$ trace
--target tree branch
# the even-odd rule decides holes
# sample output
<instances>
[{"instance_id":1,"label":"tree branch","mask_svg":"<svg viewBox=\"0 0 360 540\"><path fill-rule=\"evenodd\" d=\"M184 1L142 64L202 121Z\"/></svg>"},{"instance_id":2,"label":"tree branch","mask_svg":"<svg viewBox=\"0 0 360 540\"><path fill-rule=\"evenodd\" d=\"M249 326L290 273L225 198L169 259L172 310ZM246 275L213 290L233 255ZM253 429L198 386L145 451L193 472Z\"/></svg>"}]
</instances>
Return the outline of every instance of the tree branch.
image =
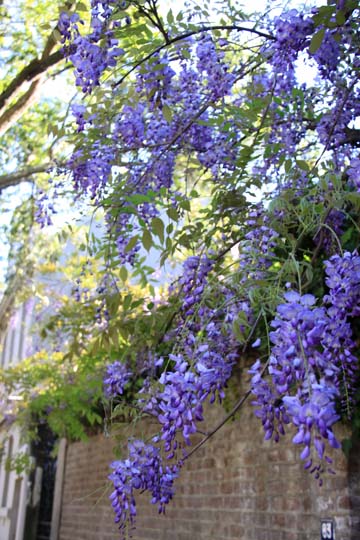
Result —
<instances>
[{"instance_id":1,"label":"tree branch","mask_svg":"<svg viewBox=\"0 0 360 540\"><path fill-rule=\"evenodd\" d=\"M350 128L346 127L344 131L345 135L345 139L338 144L340 145L349 144L352 146L356 147L360 147L360 129Z\"/></svg>"},{"instance_id":2,"label":"tree branch","mask_svg":"<svg viewBox=\"0 0 360 540\"><path fill-rule=\"evenodd\" d=\"M209 31L222 30L244 32L249 32L266 39L275 40L274 36L257 30L254 28L249 28L244 26L234 25L213 25L208 26L202 26L194 30L180 34L170 39L155 49L133 65L117 82L113 84L113 88L115 88L122 84L124 81L130 74L147 61L162 50L175 43L197 34Z\"/></svg>"},{"instance_id":3,"label":"tree branch","mask_svg":"<svg viewBox=\"0 0 360 540\"><path fill-rule=\"evenodd\" d=\"M7 109L6 108L4 112L0 117L0 136L4 135L8 129L10 129L21 117L26 111L29 108L37 101L40 91L41 85L43 81L42 78L39 78L33 82L28 89L12 106Z\"/></svg>"},{"instance_id":4,"label":"tree branch","mask_svg":"<svg viewBox=\"0 0 360 540\"><path fill-rule=\"evenodd\" d=\"M2 113L8 106L10 101L14 99L24 88L28 83L36 80L50 68L60 62L64 58L62 53L60 50L44 56L44 53L40 59L34 59L15 77L4 91L0 95L0 112ZM46 46L44 50L45 53Z\"/></svg>"},{"instance_id":5,"label":"tree branch","mask_svg":"<svg viewBox=\"0 0 360 540\"><path fill-rule=\"evenodd\" d=\"M4 134L11 126L15 124L18 120L37 99L41 85L44 81L46 72L53 66L65 59L61 50L62 49L52 52L57 43L56 34L59 30L58 22L50 34L46 42L40 58L35 58L17 74L0 95L0 136ZM74 1L69 1L66 7L69 9ZM21 94L19 98L11 106L11 104L19 95Z\"/></svg>"},{"instance_id":6,"label":"tree branch","mask_svg":"<svg viewBox=\"0 0 360 540\"><path fill-rule=\"evenodd\" d=\"M17 171L16 172L0 176L0 191L8 187L16 185L23 182L32 181L30 176L40 173L45 172L55 164L53 163L49 162L38 166L31 167Z\"/></svg>"}]
</instances>

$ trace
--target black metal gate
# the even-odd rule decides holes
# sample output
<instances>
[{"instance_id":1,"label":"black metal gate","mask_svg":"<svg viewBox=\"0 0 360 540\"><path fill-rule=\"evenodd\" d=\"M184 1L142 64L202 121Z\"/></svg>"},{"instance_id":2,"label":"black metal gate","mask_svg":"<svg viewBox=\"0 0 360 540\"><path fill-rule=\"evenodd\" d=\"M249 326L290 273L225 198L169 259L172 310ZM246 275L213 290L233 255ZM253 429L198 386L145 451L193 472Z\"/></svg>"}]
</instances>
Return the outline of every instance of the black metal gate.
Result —
<instances>
[{"instance_id":1,"label":"black metal gate","mask_svg":"<svg viewBox=\"0 0 360 540\"><path fill-rule=\"evenodd\" d=\"M38 437L32 446L32 455L35 460L35 466L30 476L31 488L31 492L27 507L24 536L24 540L50 540L51 526L51 521L56 471L56 459L52 454L56 440L53 434L46 424L38 425Z\"/></svg>"}]
</instances>

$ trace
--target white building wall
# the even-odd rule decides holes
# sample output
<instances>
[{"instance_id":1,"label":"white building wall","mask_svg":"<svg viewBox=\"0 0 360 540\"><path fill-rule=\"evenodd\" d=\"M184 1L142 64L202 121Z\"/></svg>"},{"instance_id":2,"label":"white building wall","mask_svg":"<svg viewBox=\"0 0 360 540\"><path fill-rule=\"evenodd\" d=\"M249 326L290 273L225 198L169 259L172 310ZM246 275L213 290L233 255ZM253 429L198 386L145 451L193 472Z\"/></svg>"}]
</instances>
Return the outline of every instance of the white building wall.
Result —
<instances>
[{"instance_id":1,"label":"white building wall","mask_svg":"<svg viewBox=\"0 0 360 540\"><path fill-rule=\"evenodd\" d=\"M8 430L0 435L0 439L3 445L4 450L2 456L0 468L0 540L22 540L24 528L26 511L26 504L28 493L28 476L26 472L19 474L14 471L7 470L6 463L8 459L14 456L18 453L28 453L28 446L21 444L21 436L19 428L13 426Z\"/></svg>"},{"instance_id":2,"label":"white building wall","mask_svg":"<svg viewBox=\"0 0 360 540\"><path fill-rule=\"evenodd\" d=\"M29 453L28 445L22 445L20 429L15 426L8 426L3 422L0 432L0 444L3 449L0 465L0 540L23 540L27 501L29 494L29 478L27 473L18 474L14 471L7 471L7 460L19 453ZM4 369L14 366L23 360L26 355L26 343L28 339L32 315L23 303L12 316L7 330L1 338L0 367ZM17 396L3 396L2 402L5 407L7 402Z\"/></svg>"}]
</instances>

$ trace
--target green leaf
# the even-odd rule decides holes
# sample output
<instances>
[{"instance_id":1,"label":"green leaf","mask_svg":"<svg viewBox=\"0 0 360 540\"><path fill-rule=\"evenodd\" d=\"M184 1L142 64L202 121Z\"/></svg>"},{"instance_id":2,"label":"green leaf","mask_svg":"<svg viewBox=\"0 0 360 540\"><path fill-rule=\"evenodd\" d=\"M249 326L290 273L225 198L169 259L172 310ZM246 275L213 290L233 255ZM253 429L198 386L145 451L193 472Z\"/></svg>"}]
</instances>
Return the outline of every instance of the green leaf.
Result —
<instances>
[{"instance_id":1,"label":"green leaf","mask_svg":"<svg viewBox=\"0 0 360 540\"><path fill-rule=\"evenodd\" d=\"M87 12L88 8L83 2L77 2L75 7L75 11L77 12L80 11Z\"/></svg>"},{"instance_id":2,"label":"green leaf","mask_svg":"<svg viewBox=\"0 0 360 540\"><path fill-rule=\"evenodd\" d=\"M53 31L53 36L55 41L60 43L62 38L62 36L59 31L55 28Z\"/></svg>"},{"instance_id":3,"label":"green leaf","mask_svg":"<svg viewBox=\"0 0 360 540\"><path fill-rule=\"evenodd\" d=\"M285 166L284 164L285 172L288 173L289 173L292 167L292 161L289 159L285 161Z\"/></svg>"},{"instance_id":4,"label":"green leaf","mask_svg":"<svg viewBox=\"0 0 360 540\"><path fill-rule=\"evenodd\" d=\"M119 272L120 278L123 282L127 282L126 281L128 277L128 272L125 266L122 266Z\"/></svg>"},{"instance_id":5,"label":"green leaf","mask_svg":"<svg viewBox=\"0 0 360 540\"><path fill-rule=\"evenodd\" d=\"M315 26L318 26L322 24L328 24L333 14L336 9L336 6L332 5L333 6L330 5L326 6L322 6L318 9L316 14L314 15L313 19Z\"/></svg>"},{"instance_id":6,"label":"green leaf","mask_svg":"<svg viewBox=\"0 0 360 540\"><path fill-rule=\"evenodd\" d=\"M108 299L107 305L109 313L110 313L111 317L114 317L118 311L118 310L120 303L120 295L118 294L114 294L116 295L113 295L109 298Z\"/></svg>"},{"instance_id":7,"label":"green leaf","mask_svg":"<svg viewBox=\"0 0 360 540\"><path fill-rule=\"evenodd\" d=\"M345 195L345 199L349 201L357 210L360 210L360 193L356 192L351 192L353 193L348 193Z\"/></svg>"},{"instance_id":8,"label":"green leaf","mask_svg":"<svg viewBox=\"0 0 360 540\"><path fill-rule=\"evenodd\" d=\"M326 29L322 28L314 34L311 40L309 48L309 53L313 54L319 49L323 41L323 39L325 34L325 30Z\"/></svg>"},{"instance_id":9,"label":"green leaf","mask_svg":"<svg viewBox=\"0 0 360 540\"><path fill-rule=\"evenodd\" d=\"M128 197L125 197L125 200L134 204L135 205L141 204L143 203L150 202L152 198L147 195L139 194L135 194Z\"/></svg>"},{"instance_id":10,"label":"green leaf","mask_svg":"<svg viewBox=\"0 0 360 540\"><path fill-rule=\"evenodd\" d=\"M339 26L345 25L346 19L344 12L342 10L338 10L336 14L336 21Z\"/></svg>"},{"instance_id":11,"label":"green leaf","mask_svg":"<svg viewBox=\"0 0 360 540\"><path fill-rule=\"evenodd\" d=\"M170 108L167 104L164 104L162 108L162 112L165 119L168 123L171 123L173 116L173 114Z\"/></svg>"},{"instance_id":12,"label":"green leaf","mask_svg":"<svg viewBox=\"0 0 360 540\"><path fill-rule=\"evenodd\" d=\"M149 230L144 230L142 238L142 243L145 249L149 252L153 244L152 236Z\"/></svg>"},{"instance_id":13,"label":"green leaf","mask_svg":"<svg viewBox=\"0 0 360 540\"><path fill-rule=\"evenodd\" d=\"M109 338L112 343L115 347L118 347L119 343L119 337L118 330L115 328L117 327L111 327L109 330ZM115 315L115 312L114 314L111 315Z\"/></svg>"},{"instance_id":14,"label":"green leaf","mask_svg":"<svg viewBox=\"0 0 360 540\"><path fill-rule=\"evenodd\" d=\"M171 26L174 22L174 16L172 10L170 9L167 15L167 21Z\"/></svg>"},{"instance_id":15,"label":"green leaf","mask_svg":"<svg viewBox=\"0 0 360 540\"><path fill-rule=\"evenodd\" d=\"M185 233L178 238L178 242L180 246L181 245L189 249L191 248L191 237Z\"/></svg>"},{"instance_id":16,"label":"green leaf","mask_svg":"<svg viewBox=\"0 0 360 540\"><path fill-rule=\"evenodd\" d=\"M341 237L341 241L342 245L346 244L351 238L354 231L354 228L351 227L347 229L346 230L342 236Z\"/></svg>"},{"instance_id":17,"label":"green leaf","mask_svg":"<svg viewBox=\"0 0 360 540\"><path fill-rule=\"evenodd\" d=\"M156 217L152 219L152 221L151 225L153 233L157 235L155 236L158 236L162 244L164 241L164 224L162 220L160 218Z\"/></svg>"},{"instance_id":18,"label":"green leaf","mask_svg":"<svg viewBox=\"0 0 360 540\"><path fill-rule=\"evenodd\" d=\"M131 294L127 294L125 298L124 297L123 306L124 311L127 311L129 308L132 302L132 296Z\"/></svg>"},{"instance_id":19,"label":"green leaf","mask_svg":"<svg viewBox=\"0 0 360 540\"><path fill-rule=\"evenodd\" d=\"M136 236L132 237L126 246L125 251L126 252L132 251L131 250L137 245L139 238L137 234Z\"/></svg>"},{"instance_id":20,"label":"green leaf","mask_svg":"<svg viewBox=\"0 0 360 540\"><path fill-rule=\"evenodd\" d=\"M296 162L299 168L304 171L307 172L311 169L310 168L308 164L305 160L296 160Z\"/></svg>"},{"instance_id":21,"label":"green leaf","mask_svg":"<svg viewBox=\"0 0 360 540\"><path fill-rule=\"evenodd\" d=\"M177 222L179 218L178 212L177 212L176 208L172 207L169 207L167 210L167 214L170 219Z\"/></svg>"},{"instance_id":22,"label":"green leaf","mask_svg":"<svg viewBox=\"0 0 360 540\"><path fill-rule=\"evenodd\" d=\"M187 211L189 211L191 210L190 201L187 199L183 199L179 204L179 206L183 209Z\"/></svg>"},{"instance_id":23,"label":"green leaf","mask_svg":"<svg viewBox=\"0 0 360 540\"><path fill-rule=\"evenodd\" d=\"M232 327L232 331L239 343L245 343L246 339L245 338L245 334L243 330L236 320L233 323Z\"/></svg>"},{"instance_id":24,"label":"green leaf","mask_svg":"<svg viewBox=\"0 0 360 540\"><path fill-rule=\"evenodd\" d=\"M166 247L167 251L171 252L172 248L172 242L170 238L171 237L167 237L166 242Z\"/></svg>"}]
</instances>

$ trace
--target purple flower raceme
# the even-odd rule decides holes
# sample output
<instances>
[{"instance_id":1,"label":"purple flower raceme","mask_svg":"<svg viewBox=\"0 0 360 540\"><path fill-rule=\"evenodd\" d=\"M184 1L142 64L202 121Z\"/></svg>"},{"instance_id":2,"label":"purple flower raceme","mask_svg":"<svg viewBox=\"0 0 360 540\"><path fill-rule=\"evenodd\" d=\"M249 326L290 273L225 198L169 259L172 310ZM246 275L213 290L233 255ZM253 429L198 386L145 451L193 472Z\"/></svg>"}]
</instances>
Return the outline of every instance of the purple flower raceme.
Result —
<instances>
[{"instance_id":1,"label":"purple flower raceme","mask_svg":"<svg viewBox=\"0 0 360 540\"><path fill-rule=\"evenodd\" d=\"M101 74L109 67L115 67L118 57L122 55L125 51L118 47L118 40L113 38L114 32L108 29L106 21L110 15L110 5L116 3L110 2L92 2L91 32L87 36L82 36L79 30L79 24L84 24L77 14L70 14L66 12L61 13L59 21L59 30L62 36L62 41L64 44L64 55L70 59L75 68L76 85L81 87L84 93L90 94L95 86L99 86ZM99 7L102 3L102 11L100 12ZM99 45L100 39L104 42Z\"/></svg>"},{"instance_id":2,"label":"purple flower raceme","mask_svg":"<svg viewBox=\"0 0 360 540\"><path fill-rule=\"evenodd\" d=\"M295 383L310 385L314 382L314 372L318 366L322 364L322 357L318 350L327 321L325 308L315 308L315 298L312 294L302 296L292 290L284 294L286 302L277 306L277 313L271 325L275 330L270 333L270 339L273 344L269 360L269 373L278 392L283 395L289 391Z\"/></svg>"},{"instance_id":3,"label":"purple flower raceme","mask_svg":"<svg viewBox=\"0 0 360 540\"><path fill-rule=\"evenodd\" d=\"M360 91L356 83L358 79L357 72L358 67L355 62L351 72L337 73L338 80L336 85L333 80L329 83L331 86L328 91L328 99L325 110L323 102L320 109L322 116L316 127L320 142L325 145L327 149L332 151L339 171L343 169L345 165L345 157L351 159L357 157L351 144L348 146L349 138L348 127L357 120L360 115ZM345 77L348 82L347 85L339 84Z\"/></svg>"},{"instance_id":4,"label":"purple flower raceme","mask_svg":"<svg viewBox=\"0 0 360 540\"><path fill-rule=\"evenodd\" d=\"M203 34L199 40L196 49L196 54L198 59L197 63L197 67L200 73L205 73L207 78L207 88L213 98L217 99L221 98L230 93L234 83L235 78L233 74L229 72L229 68L223 61L224 54L223 51L217 51L215 44L212 38L209 34Z\"/></svg>"},{"instance_id":5,"label":"purple flower raceme","mask_svg":"<svg viewBox=\"0 0 360 540\"><path fill-rule=\"evenodd\" d=\"M109 477L113 484L114 490L110 496L113 508L116 515L115 521L119 526L123 539L135 525L136 510L135 491L141 492L146 491L151 492L151 504L157 504L159 513L164 513L166 504L172 499L174 492L173 483L179 473L179 465L164 465L159 448L139 440L134 440L128 444L129 455L127 459L113 462L110 467L114 470Z\"/></svg>"},{"instance_id":6,"label":"purple flower raceme","mask_svg":"<svg viewBox=\"0 0 360 540\"><path fill-rule=\"evenodd\" d=\"M80 20L79 14L74 13L70 15L70 14L66 12L62 12L60 15L58 25L60 33L62 36L61 41L63 44L75 38L79 35L78 24L84 24L84 22Z\"/></svg>"},{"instance_id":7,"label":"purple flower raceme","mask_svg":"<svg viewBox=\"0 0 360 540\"><path fill-rule=\"evenodd\" d=\"M137 78L137 92L142 95L150 104L150 109L154 110L159 104L165 104L173 92L172 84L172 80L175 75L175 71L171 67L167 55L160 56L158 53L152 57L152 61L147 65L147 69L145 70L138 71Z\"/></svg>"},{"instance_id":8,"label":"purple flower raceme","mask_svg":"<svg viewBox=\"0 0 360 540\"><path fill-rule=\"evenodd\" d=\"M320 73L325 77L330 78L336 70L339 61L340 51L340 46L338 41L334 37L334 33L336 36L336 32L334 32L329 29L325 29L325 33L320 48L315 52L314 56L319 66Z\"/></svg>"},{"instance_id":9,"label":"purple flower raceme","mask_svg":"<svg viewBox=\"0 0 360 540\"><path fill-rule=\"evenodd\" d=\"M277 245L277 239L280 235L269 226L269 219L262 205L258 203L257 207L251 210L246 221L249 231L245 236L245 240L242 242L239 262L242 275L242 281L245 282L250 279L255 280L263 279L267 269L271 266L274 255L274 249Z\"/></svg>"},{"instance_id":10,"label":"purple flower raceme","mask_svg":"<svg viewBox=\"0 0 360 540\"><path fill-rule=\"evenodd\" d=\"M52 216L56 213L55 208L52 201L47 193L40 191L38 195L38 199L36 201L35 221L42 227L52 225Z\"/></svg>"},{"instance_id":11,"label":"purple flower raceme","mask_svg":"<svg viewBox=\"0 0 360 540\"><path fill-rule=\"evenodd\" d=\"M118 57L125 53L123 50L116 46L118 41L111 38L107 39L107 47L100 46L93 42L91 38L87 37L78 36L73 42L70 49L75 51L69 54L69 58L73 64L75 68L76 85L81 87L84 93L91 93L94 87L100 85L100 78L104 71L109 67L115 67Z\"/></svg>"},{"instance_id":12,"label":"purple flower raceme","mask_svg":"<svg viewBox=\"0 0 360 540\"><path fill-rule=\"evenodd\" d=\"M347 172L348 174L349 179L351 183L355 188L357 192L360 192L360 159L358 158L354 158L350 161L350 165Z\"/></svg>"},{"instance_id":13,"label":"purple flower raceme","mask_svg":"<svg viewBox=\"0 0 360 540\"><path fill-rule=\"evenodd\" d=\"M275 330L269 334L272 345L268 368L269 380L262 378L260 361L257 361L250 371L252 375L252 391L256 398L253 403L257 408L256 415L262 419L266 438L279 439L279 434L284 434L284 424L291 423L299 429L293 441L304 446L301 456L317 479L324 470L322 466L312 467L312 447L320 460L332 461L324 455L326 441L335 449L340 446L332 430L334 424L340 417L335 406L346 395L345 404L348 412L351 407L358 361L351 351L355 348L349 318L360 314L360 258L357 252L352 253L346 252L343 256L335 255L329 261L325 261L326 282L329 292L324 297L324 307L316 307L314 295L302 295L292 290L284 294L285 303L279 304L272 326Z\"/></svg>"},{"instance_id":14,"label":"purple flower raceme","mask_svg":"<svg viewBox=\"0 0 360 540\"><path fill-rule=\"evenodd\" d=\"M68 167L72 174L75 187L77 192L86 192L90 195L92 199L96 199L101 195L110 175L114 156L112 147L104 141L96 141L88 151L88 154L85 158L84 152L80 150L75 151L68 162Z\"/></svg>"},{"instance_id":15,"label":"purple flower raceme","mask_svg":"<svg viewBox=\"0 0 360 540\"><path fill-rule=\"evenodd\" d=\"M296 60L299 52L305 49L309 42L309 37L313 31L314 26L312 21L309 17L305 17L294 9L289 11L285 12L274 20L275 32L276 41L271 46L271 63L278 72L285 72L289 69L293 69L294 63Z\"/></svg>"},{"instance_id":16,"label":"purple flower raceme","mask_svg":"<svg viewBox=\"0 0 360 540\"><path fill-rule=\"evenodd\" d=\"M123 394L126 384L130 381L133 374L131 370L123 363L119 361L116 361L106 367L106 374L104 379L104 383L105 395L108 397L116 397Z\"/></svg>"},{"instance_id":17,"label":"purple flower raceme","mask_svg":"<svg viewBox=\"0 0 360 540\"><path fill-rule=\"evenodd\" d=\"M234 293L222 284L217 292L222 300L221 309L213 310L203 301L204 290L208 286L208 275L213 267L214 261L205 256L199 257L188 257L184 264L184 272L179 281L184 298L183 308L179 313L179 328L171 338L181 345L181 353L170 353L166 365L163 358L154 361L155 366L167 366L156 385L157 391L153 391L148 380L140 393L139 406L158 419L161 426L160 440L168 459L177 458L177 451L182 450L180 460L187 456L186 447L191 444L190 436L198 431L198 423L203 420L203 402L209 398L210 403L224 398L224 390L229 379L236 361L239 344L233 332L233 325L239 312L249 311L247 304L237 299Z\"/></svg>"},{"instance_id":18,"label":"purple flower raceme","mask_svg":"<svg viewBox=\"0 0 360 540\"><path fill-rule=\"evenodd\" d=\"M337 440L332 430L333 424L337 422L340 418L335 409L335 400L337 397L337 392L332 386L328 386L322 381L318 384L313 384L311 393L304 399L299 398L299 396L284 396L283 399L288 415L292 418L292 422L298 429L298 433L294 436L293 441L296 444L302 444L304 447L300 455L301 459L306 460L306 468L310 468L312 464L309 459L311 455L311 444L313 444L321 461L324 457L325 443L326 439L333 448L338 448L341 446Z\"/></svg>"},{"instance_id":19,"label":"purple flower raceme","mask_svg":"<svg viewBox=\"0 0 360 540\"><path fill-rule=\"evenodd\" d=\"M261 419L265 434L265 440L274 439L276 443L280 440L280 436L285 434L285 425L290 423L290 419L286 411L284 404L282 400L282 396L271 383L262 376L263 366L258 359L249 371L252 376L251 383L252 394L255 396L255 400L251 404L256 407L255 415Z\"/></svg>"},{"instance_id":20,"label":"purple flower raceme","mask_svg":"<svg viewBox=\"0 0 360 540\"><path fill-rule=\"evenodd\" d=\"M173 371L166 371L161 375L160 382L163 386L163 391L157 395L158 419L162 426L161 431L161 437L165 444L165 451L168 452L168 457L173 457L173 454L177 447L177 432L180 431L186 444L190 445L190 435L196 433L196 421L203 421L201 400L199 394L201 387L199 383L199 379L193 371L189 369L189 365L181 355L169 355L169 359L176 363Z\"/></svg>"},{"instance_id":21,"label":"purple flower raceme","mask_svg":"<svg viewBox=\"0 0 360 540\"><path fill-rule=\"evenodd\" d=\"M168 459L174 458L178 449L183 449L180 460L186 457L185 446L191 445L190 436L197 432L197 424L203 420L203 403L209 396L212 403L217 394L221 400L224 395L224 388L231 374L234 363L234 359L231 354L227 357L222 355L216 350L216 346L212 342L202 345L194 346L194 354L196 359L193 366L180 354L169 354L169 360L174 364L171 369L164 371L159 380L162 389L145 402L141 394L139 402L146 412L156 416L161 426L161 439ZM150 391L147 387L145 392Z\"/></svg>"},{"instance_id":22,"label":"purple flower raceme","mask_svg":"<svg viewBox=\"0 0 360 540\"><path fill-rule=\"evenodd\" d=\"M92 14L94 16L96 15L106 19L110 18L113 12L114 7L120 7L120 9L126 9L126 1L112 0L91 0L91 4Z\"/></svg>"},{"instance_id":23,"label":"purple flower raceme","mask_svg":"<svg viewBox=\"0 0 360 540\"><path fill-rule=\"evenodd\" d=\"M356 250L352 253L346 251L342 256L335 255L325 262L325 267L326 277L325 282L330 292L324 297L324 301L338 310L338 314L341 318L348 317L352 317L360 315L360 257Z\"/></svg>"},{"instance_id":24,"label":"purple flower raceme","mask_svg":"<svg viewBox=\"0 0 360 540\"><path fill-rule=\"evenodd\" d=\"M118 140L122 140L125 147L132 147L136 146L141 147L145 139L145 117L144 119L145 108L143 104L140 103L135 106L127 105L124 106L121 113L117 119L115 124L113 137Z\"/></svg>"},{"instance_id":25,"label":"purple flower raceme","mask_svg":"<svg viewBox=\"0 0 360 540\"><path fill-rule=\"evenodd\" d=\"M77 131L78 133L84 131L85 128L87 124L91 125L93 121L96 117L96 115L91 115L87 114L87 110L85 106L85 105L76 103L72 105L71 109L77 123L78 127Z\"/></svg>"},{"instance_id":26,"label":"purple flower raceme","mask_svg":"<svg viewBox=\"0 0 360 540\"><path fill-rule=\"evenodd\" d=\"M336 376L331 371L325 375L335 377L335 383L348 416L350 416L353 404L358 366L358 358L351 352L355 349L356 345L352 335L351 318L360 316L360 257L357 251L352 252L346 252L341 256L335 255L324 263L326 275L325 282L328 288L328 294L324 296L329 321L328 331L324 336L322 343L324 350L324 357L336 359L335 365Z\"/></svg>"},{"instance_id":27,"label":"purple flower raceme","mask_svg":"<svg viewBox=\"0 0 360 540\"><path fill-rule=\"evenodd\" d=\"M345 137L345 131L348 124L351 120L351 112L342 108L341 99L339 103L329 111L325 112L320 120L317 124L316 129L321 143L328 148L332 147L335 145L339 145L343 144Z\"/></svg>"},{"instance_id":28,"label":"purple flower raceme","mask_svg":"<svg viewBox=\"0 0 360 540\"><path fill-rule=\"evenodd\" d=\"M208 280L208 274L212 269L214 264L214 260L210 259L206 256L190 256L185 261L183 265L183 273L179 281L179 283L182 288L184 295L182 310L186 316L190 316L194 314L194 306L200 302Z\"/></svg>"}]
</instances>

